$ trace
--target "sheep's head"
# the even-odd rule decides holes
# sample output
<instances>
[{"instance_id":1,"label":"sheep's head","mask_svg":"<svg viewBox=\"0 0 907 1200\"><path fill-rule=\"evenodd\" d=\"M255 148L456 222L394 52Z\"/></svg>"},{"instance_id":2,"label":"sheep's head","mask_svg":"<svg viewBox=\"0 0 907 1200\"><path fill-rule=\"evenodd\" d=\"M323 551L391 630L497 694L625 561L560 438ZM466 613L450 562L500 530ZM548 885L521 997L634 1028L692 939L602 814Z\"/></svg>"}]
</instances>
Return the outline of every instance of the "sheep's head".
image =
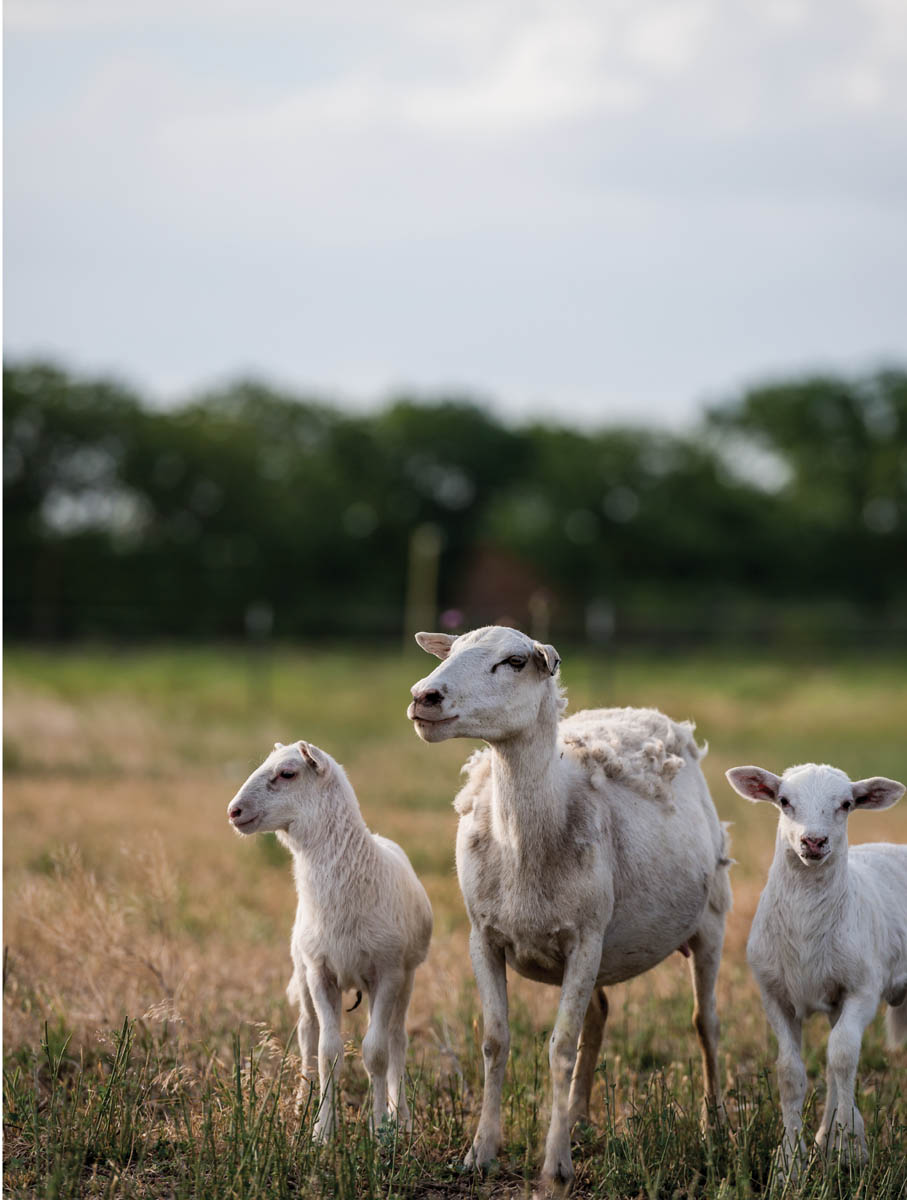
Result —
<instances>
[{"instance_id":1,"label":"sheep's head","mask_svg":"<svg viewBox=\"0 0 907 1200\"><path fill-rule=\"evenodd\" d=\"M333 759L318 748L304 741L299 741L290 745L276 743L272 752L244 783L228 805L228 817L235 830L245 835L270 831L287 831L291 824L305 818L308 811L313 808L333 770Z\"/></svg>"},{"instance_id":2,"label":"sheep's head","mask_svg":"<svg viewBox=\"0 0 907 1200\"><path fill-rule=\"evenodd\" d=\"M806 764L788 768L781 777L756 766L735 767L725 773L732 787L741 795L753 801L765 800L775 804L779 811L779 833L789 849L807 866L819 864L847 848L847 816L856 809L882 810L896 803L906 790L903 784L883 777L874 777L852 783L844 772L827 765Z\"/></svg>"},{"instance_id":3,"label":"sheep's head","mask_svg":"<svg viewBox=\"0 0 907 1200\"><path fill-rule=\"evenodd\" d=\"M503 626L488 626L457 637L441 633L418 633L415 639L422 648L442 659L442 665L411 687L413 698L407 712L418 734L424 741L435 742L454 737L476 737L492 742L504 740L532 726L538 720L542 701L551 698L558 704L557 672L561 661L553 647L535 641L519 631Z\"/></svg>"}]
</instances>

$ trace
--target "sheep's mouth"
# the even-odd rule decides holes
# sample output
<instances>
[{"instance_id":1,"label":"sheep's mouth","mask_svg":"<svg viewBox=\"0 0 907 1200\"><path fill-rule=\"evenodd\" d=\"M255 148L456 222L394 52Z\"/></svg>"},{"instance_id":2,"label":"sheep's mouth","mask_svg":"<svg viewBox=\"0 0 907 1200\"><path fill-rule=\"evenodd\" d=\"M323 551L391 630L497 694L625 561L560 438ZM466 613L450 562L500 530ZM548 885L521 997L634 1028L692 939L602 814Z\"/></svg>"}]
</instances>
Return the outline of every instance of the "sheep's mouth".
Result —
<instances>
[{"instance_id":1,"label":"sheep's mouth","mask_svg":"<svg viewBox=\"0 0 907 1200\"><path fill-rule=\"evenodd\" d=\"M236 830L245 833L252 832L252 827L258 824L261 817L257 814L243 820L232 819L231 823Z\"/></svg>"},{"instance_id":2,"label":"sheep's mouth","mask_svg":"<svg viewBox=\"0 0 907 1200\"><path fill-rule=\"evenodd\" d=\"M416 724L420 724L436 726L441 726L452 723L458 719L457 715L447 717L428 715L424 715L424 710L420 711L417 706L414 701L409 704L407 711L408 718Z\"/></svg>"},{"instance_id":3,"label":"sheep's mouth","mask_svg":"<svg viewBox=\"0 0 907 1200\"><path fill-rule=\"evenodd\" d=\"M802 850L798 853L802 861L812 863L821 861L828 857L828 851L814 851Z\"/></svg>"}]
</instances>

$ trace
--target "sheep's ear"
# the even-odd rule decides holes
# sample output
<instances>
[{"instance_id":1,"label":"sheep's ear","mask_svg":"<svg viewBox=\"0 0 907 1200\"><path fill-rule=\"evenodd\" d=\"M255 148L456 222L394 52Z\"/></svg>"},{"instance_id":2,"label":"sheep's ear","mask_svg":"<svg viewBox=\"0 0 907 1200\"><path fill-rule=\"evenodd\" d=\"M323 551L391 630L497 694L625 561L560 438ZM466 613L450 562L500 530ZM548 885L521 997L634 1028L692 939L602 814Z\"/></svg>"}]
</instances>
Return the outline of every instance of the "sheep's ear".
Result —
<instances>
[{"instance_id":1,"label":"sheep's ear","mask_svg":"<svg viewBox=\"0 0 907 1200\"><path fill-rule=\"evenodd\" d=\"M285 748L283 743L279 741L275 741L273 749L276 751Z\"/></svg>"},{"instance_id":2,"label":"sheep's ear","mask_svg":"<svg viewBox=\"0 0 907 1200\"><path fill-rule=\"evenodd\" d=\"M852 794L855 807L863 809L881 810L892 806L899 800L906 790L904 784L884 777L872 777L852 783Z\"/></svg>"},{"instance_id":3,"label":"sheep's ear","mask_svg":"<svg viewBox=\"0 0 907 1200\"><path fill-rule=\"evenodd\" d=\"M422 649L442 660L447 658L456 639L456 635L442 633L418 632L415 636L415 640Z\"/></svg>"},{"instance_id":4,"label":"sheep's ear","mask_svg":"<svg viewBox=\"0 0 907 1200\"><path fill-rule=\"evenodd\" d=\"M324 776L329 772L330 766L330 760L321 750L313 745L301 741L297 744L301 754L307 765L319 775Z\"/></svg>"},{"instance_id":5,"label":"sheep's ear","mask_svg":"<svg viewBox=\"0 0 907 1200\"><path fill-rule=\"evenodd\" d=\"M764 800L776 803L781 782L781 778L771 772L756 766L739 766L726 771L726 778L737 793L754 802Z\"/></svg>"},{"instance_id":6,"label":"sheep's ear","mask_svg":"<svg viewBox=\"0 0 907 1200\"><path fill-rule=\"evenodd\" d=\"M536 641L533 645L533 658L540 670L554 676L561 662L560 656L552 645L544 645Z\"/></svg>"}]
</instances>

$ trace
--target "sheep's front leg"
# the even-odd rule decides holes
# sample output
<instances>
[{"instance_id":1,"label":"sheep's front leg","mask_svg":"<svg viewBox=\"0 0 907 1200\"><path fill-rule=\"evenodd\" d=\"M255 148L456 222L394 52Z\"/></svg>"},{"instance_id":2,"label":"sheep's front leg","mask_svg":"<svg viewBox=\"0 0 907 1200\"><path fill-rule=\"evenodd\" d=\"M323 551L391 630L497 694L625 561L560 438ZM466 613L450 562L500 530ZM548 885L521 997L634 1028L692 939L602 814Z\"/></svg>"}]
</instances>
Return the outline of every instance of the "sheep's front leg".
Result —
<instances>
[{"instance_id":1,"label":"sheep's front leg","mask_svg":"<svg viewBox=\"0 0 907 1200\"><path fill-rule=\"evenodd\" d=\"M412 1128L412 1120L406 1097L405 1080L406 1053L408 1041L406 1030L406 1017L413 986L414 971L407 971L397 996L391 1020L388 1073L388 1101L391 1111L396 1114L397 1122L409 1132Z\"/></svg>"},{"instance_id":2,"label":"sheep's front leg","mask_svg":"<svg viewBox=\"0 0 907 1200\"><path fill-rule=\"evenodd\" d=\"M301 1081L296 1098L297 1109L301 1109L308 1101L312 1087L318 1076L318 1055L319 1027L318 1020L304 971L296 970L286 990L291 1003L298 1004L300 1010L297 1025L297 1032L301 1061Z\"/></svg>"},{"instance_id":3,"label":"sheep's front leg","mask_svg":"<svg viewBox=\"0 0 907 1200\"><path fill-rule=\"evenodd\" d=\"M766 1014L775 1034L778 1044L777 1073L785 1135L782 1145L782 1157L785 1166L791 1166L795 1169L804 1152L801 1135L802 1123L802 1109L807 1083L806 1072L801 1058L802 1023L787 1007L783 1005L769 992L763 990L762 997Z\"/></svg>"},{"instance_id":4,"label":"sheep's front leg","mask_svg":"<svg viewBox=\"0 0 907 1200\"><path fill-rule=\"evenodd\" d=\"M600 929L581 936L567 959L557 1016L549 1047L549 1060L552 1079L552 1114L546 1144L546 1150L542 1173L543 1184L550 1189L561 1191L568 1189L574 1175L570 1149L569 1091L577 1055L578 1042L601 962L602 936Z\"/></svg>"},{"instance_id":5,"label":"sheep's front leg","mask_svg":"<svg viewBox=\"0 0 907 1200\"><path fill-rule=\"evenodd\" d=\"M318 1066L320 1090L319 1111L313 1134L317 1140L326 1141L332 1134L335 1122L336 1086L342 1065L343 1046L340 1028L340 1021L342 994L336 980L324 966L309 966L306 975L306 981L319 1026L318 1049Z\"/></svg>"},{"instance_id":6,"label":"sheep's front leg","mask_svg":"<svg viewBox=\"0 0 907 1200\"><path fill-rule=\"evenodd\" d=\"M874 995L857 995L846 997L828 1041L827 1066L829 1081L829 1100L834 1102L833 1119L836 1129L835 1144L847 1155L853 1147L859 1157L865 1160L867 1156L864 1122L855 1104L854 1096L855 1080L863 1035L878 1006L878 998ZM830 1124L824 1116L817 1143L824 1149L827 1144Z\"/></svg>"},{"instance_id":7,"label":"sheep's front leg","mask_svg":"<svg viewBox=\"0 0 907 1200\"><path fill-rule=\"evenodd\" d=\"M373 1095L371 1122L374 1128L378 1128L387 1116L387 1084L391 1028L399 994L403 983L403 973L386 973L379 977L370 1000L369 1025L362 1044L363 1060L369 1077Z\"/></svg>"},{"instance_id":8,"label":"sheep's front leg","mask_svg":"<svg viewBox=\"0 0 907 1200\"><path fill-rule=\"evenodd\" d=\"M470 935L470 952L483 1012L483 1052L485 1079L481 1112L478 1127L471 1147L465 1159L466 1167L484 1167L497 1156L502 1138L501 1102L503 1082L509 1050L509 1036L506 966L503 950L490 944L482 932L473 928Z\"/></svg>"}]
</instances>

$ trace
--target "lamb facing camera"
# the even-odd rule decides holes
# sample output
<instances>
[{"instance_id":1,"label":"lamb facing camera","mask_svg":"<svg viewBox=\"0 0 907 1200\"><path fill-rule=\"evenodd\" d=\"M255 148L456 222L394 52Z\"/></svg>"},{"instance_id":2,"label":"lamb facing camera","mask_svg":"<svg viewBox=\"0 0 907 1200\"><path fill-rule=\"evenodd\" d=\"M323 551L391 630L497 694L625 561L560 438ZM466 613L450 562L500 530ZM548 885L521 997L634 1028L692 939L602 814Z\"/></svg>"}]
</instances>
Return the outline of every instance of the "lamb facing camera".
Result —
<instances>
[{"instance_id":1,"label":"lamb facing camera","mask_svg":"<svg viewBox=\"0 0 907 1200\"><path fill-rule=\"evenodd\" d=\"M298 1033L303 1075L299 1098L303 1102L317 1075L320 1093L314 1136L323 1141L333 1133L337 1083L344 1053L340 1029L342 991L367 993L370 1013L362 1051L373 1094L372 1122L376 1127L389 1113L409 1130L411 1118L405 1094L406 1018L416 968L427 956L432 929L432 912L428 898L404 851L393 842L367 830L353 790L340 764L313 744L301 741L287 746L280 743L240 789L228 807L228 818L241 835L273 830L292 853L298 902L291 943L294 972L286 993L299 1007Z\"/></svg>"},{"instance_id":2,"label":"lamb facing camera","mask_svg":"<svg viewBox=\"0 0 907 1200\"><path fill-rule=\"evenodd\" d=\"M802 1132L802 1110L807 1080L801 1056L802 1021L814 1012L826 1012L831 1026L827 1054L827 1099L816 1141L820 1149L832 1147L867 1158L864 1124L853 1097L863 1033L883 1000L888 1001L887 1030L891 1048L907 1039L907 846L881 842L848 847L847 824L851 811L887 809L903 796L905 785L879 776L852 783L842 771L827 765L806 764L788 768L780 777L758 766L739 766L726 772L733 789L749 800L773 803L779 811L775 854L748 939L747 957L762 994L764 1009L778 1041L777 1072L785 1133L781 1148L782 1162L794 1168L805 1153Z\"/></svg>"}]
</instances>

